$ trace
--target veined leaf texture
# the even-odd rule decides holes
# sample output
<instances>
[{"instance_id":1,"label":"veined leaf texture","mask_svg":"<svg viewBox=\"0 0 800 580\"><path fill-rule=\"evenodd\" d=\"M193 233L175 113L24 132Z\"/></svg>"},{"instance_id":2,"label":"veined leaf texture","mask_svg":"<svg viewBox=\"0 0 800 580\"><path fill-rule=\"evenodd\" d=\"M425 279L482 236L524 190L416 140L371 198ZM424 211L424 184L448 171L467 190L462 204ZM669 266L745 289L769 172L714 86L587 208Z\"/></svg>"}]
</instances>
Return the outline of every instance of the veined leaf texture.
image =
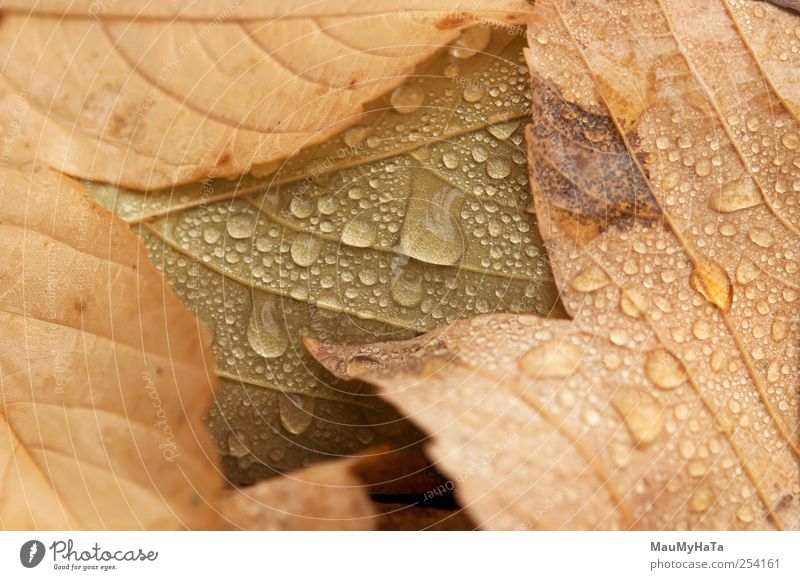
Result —
<instances>
[{"instance_id":1,"label":"veined leaf texture","mask_svg":"<svg viewBox=\"0 0 800 580\"><path fill-rule=\"evenodd\" d=\"M399 409L432 435L431 453L450 477L459 476L461 499L481 526L494 529L799 529L800 523L798 356L798 193L800 189L800 136L796 92L799 21L797 14L760 2L721 0L711 2L598 0L594 1L539 0L529 24L527 56L533 83L533 121L527 135L536 213L570 322L511 315L482 316L407 342L360 346L331 346L308 341L315 354L340 376L373 381Z\"/></svg>"},{"instance_id":2,"label":"veined leaf texture","mask_svg":"<svg viewBox=\"0 0 800 580\"><path fill-rule=\"evenodd\" d=\"M463 318L498 311L556 316L563 315L536 224L526 209L531 202L523 133L531 105L527 70L522 59L523 37L502 30L480 27L468 30L452 47L385 98L372 104L359 122L335 138L306 151L262 177L246 176L234 181L217 180L160 193L146 194L90 183L94 196L138 230L155 262L181 297L209 328L222 389L209 420L233 481L247 482L330 455L346 454L380 441L410 444L420 436L361 384L337 381L307 354L299 339L305 335L326 341L357 342L404 339Z\"/></svg>"}]
</instances>

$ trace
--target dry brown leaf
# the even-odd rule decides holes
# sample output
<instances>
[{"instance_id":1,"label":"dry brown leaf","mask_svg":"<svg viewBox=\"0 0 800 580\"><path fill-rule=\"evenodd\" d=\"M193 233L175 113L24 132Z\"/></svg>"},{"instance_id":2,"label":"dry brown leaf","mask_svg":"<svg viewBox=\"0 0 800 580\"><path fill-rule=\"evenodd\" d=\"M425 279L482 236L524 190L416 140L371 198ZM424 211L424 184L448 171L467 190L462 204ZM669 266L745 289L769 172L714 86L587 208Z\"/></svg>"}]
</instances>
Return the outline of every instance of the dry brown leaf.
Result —
<instances>
[{"instance_id":1,"label":"dry brown leaf","mask_svg":"<svg viewBox=\"0 0 800 580\"><path fill-rule=\"evenodd\" d=\"M433 435L432 453L450 475L477 522L487 528L799 529L800 525L797 311L799 286L797 190L800 186L800 122L782 90L787 84L763 66L751 33L779 35L798 26L797 16L760 2L652 1L647 2L539 0L529 30L529 61L534 79L534 123L529 130L529 157L538 219L571 322L507 315L482 317L406 342L345 348L308 343L320 360L340 375L371 380L381 387L386 397ZM762 28L746 25L761 17Z\"/></svg>"},{"instance_id":2,"label":"dry brown leaf","mask_svg":"<svg viewBox=\"0 0 800 580\"><path fill-rule=\"evenodd\" d=\"M244 489L230 491L220 502L219 507L230 528L249 530L295 530L338 531L373 530L376 526L376 509L369 496L369 489L357 473L363 458L356 457L320 463L277 479L272 479Z\"/></svg>"},{"instance_id":3,"label":"dry brown leaf","mask_svg":"<svg viewBox=\"0 0 800 580\"><path fill-rule=\"evenodd\" d=\"M399 85L415 65L452 40L467 26L484 19L507 24L521 21L530 7L522 0L448 0L433 7L418 0L382 0L378 2L312 2L305 0L260 3L211 0L186 7L174 2L37 2L32 9L27 2L5 2L0 38L0 108L3 124L13 126L21 145L10 152L16 160L34 157L70 174L140 189L153 189L214 176L231 176L249 171L253 165L282 159L358 121L363 104Z\"/></svg>"},{"instance_id":4,"label":"dry brown leaf","mask_svg":"<svg viewBox=\"0 0 800 580\"><path fill-rule=\"evenodd\" d=\"M217 527L216 511L210 506L221 486L213 447L201 419L213 397L211 358L196 320L171 292L126 224L96 206L78 183L50 171L2 167L0 177L0 401L0 529L160 529Z\"/></svg>"},{"instance_id":5,"label":"dry brown leaf","mask_svg":"<svg viewBox=\"0 0 800 580\"><path fill-rule=\"evenodd\" d=\"M127 225L96 206L78 183L51 170L3 167L0 173L0 281L0 315L3 331L0 335L0 529L204 529L224 527L251 529L375 529L375 510L368 494L374 484L385 480L401 467L396 461L374 471L381 454L327 463L251 488L220 494L222 483L215 452L202 419L213 396L213 369L200 324L174 296Z\"/></svg>"}]
</instances>

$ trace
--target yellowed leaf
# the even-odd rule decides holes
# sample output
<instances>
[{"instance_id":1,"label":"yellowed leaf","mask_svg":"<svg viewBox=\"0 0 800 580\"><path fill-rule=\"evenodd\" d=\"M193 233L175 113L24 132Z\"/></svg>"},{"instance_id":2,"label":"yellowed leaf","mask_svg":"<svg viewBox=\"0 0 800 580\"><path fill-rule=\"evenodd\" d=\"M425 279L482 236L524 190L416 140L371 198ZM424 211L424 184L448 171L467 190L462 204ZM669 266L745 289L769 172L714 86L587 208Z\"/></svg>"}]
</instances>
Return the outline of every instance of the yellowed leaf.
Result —
<instances>
[{"instance_id":1,"label":"yellowed leaf","mask_svg":"<svg viewBox=\"0 0 800 580\"><path fill-rule=\"evenodd\" d=\"M127 225L96 206L78 183L48 170L1 167L0 178L0 402L0 529L169 529L218 527L219 522L212 506L221 485L216 454L201 418L213 398L213 377L202 331L196 320L167 287Z\"/></svg>"},{"instance_id":2,"label":"yellowed leaf","mask_svg":"<svg viewBox=\"0 0 800 580\"><path fill-rule=\"evenodd\" d=\"M760 60L768 49L752 35L783 37L800 22L797 16L761 2L652 0L647 2L540 0L530 23L528 60L532 71L534 122L527 132L536 214L571 321L548 321L528 316L497 315L461 322L412 341L363 346L327 346L308 340L309 348L335 373L376 382L388 399L432 435L431 453L456 483L463 502L484 528L800 529L800 469L797 324L800 155L800 124L783 76Z\"/></svg>"},{"instance_id":3,"label":"yellowed leaf","mask_svg":"<svg viewBox=\"0 0 800 580\"><path fill-rule=\"evenodd\" d=\"M258 165L284 158L357 122L364 103L398 86L414 66L457 37L460 30L484 19L507 24L521 21L530 7L522 0L449 0L434 6L419 0L341 3L330 1L237 2L230 0L211 0L186 6L175 2L36 2L6 2L0 36L0 109L3 123L14 127L20 144L10 152L15 159L36 158L70 174L145 190L211 177L238 175Z\"/></svg>"}]
</instances>

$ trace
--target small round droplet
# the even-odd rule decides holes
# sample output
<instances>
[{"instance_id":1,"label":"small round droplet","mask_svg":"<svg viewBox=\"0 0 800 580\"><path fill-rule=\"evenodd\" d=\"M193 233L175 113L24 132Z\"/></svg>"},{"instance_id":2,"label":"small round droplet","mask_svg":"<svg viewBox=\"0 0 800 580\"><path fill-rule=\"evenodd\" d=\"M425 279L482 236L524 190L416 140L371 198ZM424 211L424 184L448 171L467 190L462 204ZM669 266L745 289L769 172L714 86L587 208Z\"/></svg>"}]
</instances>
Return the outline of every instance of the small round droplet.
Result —
<instances>
[{"instance_id":1,"label":"small round droplet","mask_svg":"<svg viewBox=\"0 0 800 580\"><path fill-rule=\"evenodd\" d=\"M532 377L541 378L565 378L569 376L576 370L582 359L582 351L572 344L561 341L551 341L537 345L526 353L521 359L519 363L522 369Z\"/></svg>"},{"instance_id":2,"label":"small round droplet","mask_svg":"<svg viewBox=\"0 0 800 580\"><path fill-rule=\"evenodd\" d=\"M377 236L377 229L374 223L367 214L360 214L348 222L343 230L341 237L342 242L350 246L362 248L370 247L375 241Z\"/></svg>"},{"instance_id":3,"label":"small round droplet","mask_svg":"<svg viewBox=\"0 0 800 580\"><path fill-rule=\"evenodd\" d=\"M302 434L310 425L314 417L315 399L312 397L296 394L283 393L279 399L279 406L281 422L285 429L289 432L296 435Z\"/></svg>"},{"instance_id":4,"label":"small round droplet","mask_svg":"<svg viewBox=\"0 0 800 580\"><path fill-rule=\"evenodd\" d=\"M208 226L203 229L203 239L206 243L211 244L215 244L221 238L221 234L220 230L212 226Z\"/></svg>"},{"instance_id":5,"label":"small round droplet","mask_svg":"<svg viewBox=\"0 0 800 580\"><path fill-rule=\"evenodd\" d=\"M297 219L306 219L312 215L314 208L314 204L311 199L304 197L293 197L290 203L290 211Z\"/></svg>"},{"instance_id":6,"label":"small round droplet","mask_svg":"<svg viewBox=\"0 0 800 580\"><path fill-rule=\"evenodd\" d=\"M708 510L713 503L714 499L714 495L712 491L704 486L695 491L690 500L689 505L690 510L695 513L702 513Z\"/></svg>"},{"instance_id":7,"label":"small round droplet","mask_svg":"<svg viewBox=\"0 0 800 580\"><path fill-rule=\"evenodd\" d=\"M793 150L797 149L800 144L800 138L797 133L785 133L781 139L782 144L789 150Z\"/></svg>"},{"instance_id":8,"label":"small round droplet","mask_svg":"<svg viewBox=\"0 0 800 580\"><path fill-rule=\"evenodd\" d=\"M711 172L712 167L711 162L708 158L702 158L695 164L695 173L700 177L708 176Z\"/></svg>"},{"instance_id":9,"label":"small round droplet","mask_svg":"<svg viewBox=\"0 0 800 580\"><path fill-rule=\"evenodd\" d=\"M422 300L423 295L422 280L420 275L406 271L396 278L391 287L391 295L397 304L406 307L413 307L419 304Z\"/></svg>"},{"instance_id":10,"label":"small round droplet","mask_svg":"<svg viewBox=\"0 0 800 580\"><path fill-rule=\"evenodd\" d=\"M306 267L315 262L319 254L321 247L319 240L310 234L302 233L296 236L292 242L290 250L292 260L299 266Z\"/></svg>"},{"instance_id":11,"label":"small round droplet","mask_svg":"<svg viewBox=\"0 0 800 580\"><path fill-rule=\"evenodd\" d=\"M449 54L456 58L463 59L467 59L484 50L487 46L491 38L491 31L488 27L480 26L475 26L465 30L460 37L456 39L448 49Z\"/></svg>"},{"instance_id":12,"label":"small round droplet","mask_svg":"<svg viewBox=\"0 0 800 580\"><path fill-rule=\"evenodd\" d=\"M277 358L285 352L289 344L289 339L284 323L278 314L275 305L269 301L254 307L249 320L247 332L248 341L255 352L266 358Z\"/></svg>"},{"instance_id":13,"label":"small round droplet","mask_svg":"<svg viewBox=\"0 0 800 580\"><path fill-rule=\"evenodd\" d=\"M611 400L613 406L621 415L634 443L638 446L645 446L653 442L662 432L664 423L663 408L653 396L638 388L622 387L616 391Z\"/></svg>"},{"instance_id":14,"label":"small round droplet","mask_svg":"<svg viewBox=\"0 0 800 580\"><path fill-rule=\"evenodd\" d=\"M456 169L459 165L459 158L456 152L452 151L446 151L442 156L442 160L444 165L449 169Z\"/></svg>"},{"instance_id":15,"label":"small round droplet","mask_svg":"<svg viewBox=\"0 0 800 580\"><path fill-rule=\"evenodd\" d=\"M425 100L425 95L424 91L419 85L413 84L404 84L395 89L391 95L390 100L392 106L398 113L405 114L412 113L422 106Z\"/></svg>"},{"instance_id":16,"label":"small round droplet","mask_svg":"<svg viewBox=\"0 0 800 580\"><path fill-rule=\"evenodd\" d=\"M491 178L500 179L507 177L511 172L511 164L507 159L501 158L492 158L487 161L486 168L487 173Z\"/></svg>"},{"instance_id":17,"label":"small round droplet","mask_svg":"<svg viewBox=\"0 0 800 580\"><path fill-rule=\"evenodd\" d=\"M570 280L570 285L577 291L586 293L595 291L606 287L611 281L605 271L598 266L594 265L581 271Z\"/></svg>"},{"instance_id":18,"label":"small round droplet","mask_svg":"<svg viewBox=\"0 0 800 580\"><path fill-rule=\"evenodd\" d=\"M645 371L647 375L653 382L657 386L664 389L672 389L686 381L686 372L682 363L671 353L665 349L661 348L657 348L649 352L646 357L645 367Z\"/></svg>"},{"instance_id":19,"label":"small round droplet","mask_svg":"<svg viewBox=\"0 0 800 580\"><path fill-rule=\"evenodd\" d=\"M235 239L243 239L251 237L253 235L255 227L255 219L253 215L249 213L240 212L238 213L234 213L228 217L226 227L229 236Z\"/></svg>"},{"instance_id":20,"label":"small round droplet","mask_svg":"<svg viewBox=\"0 0 800 580\"><path fill-rule=\"evenodd\" d=\"M465 101L472 103L480 101L485 95L485 91L482 83L474 82L470 82L465 88L462 94Z\"/></svg>"}]
</instances>

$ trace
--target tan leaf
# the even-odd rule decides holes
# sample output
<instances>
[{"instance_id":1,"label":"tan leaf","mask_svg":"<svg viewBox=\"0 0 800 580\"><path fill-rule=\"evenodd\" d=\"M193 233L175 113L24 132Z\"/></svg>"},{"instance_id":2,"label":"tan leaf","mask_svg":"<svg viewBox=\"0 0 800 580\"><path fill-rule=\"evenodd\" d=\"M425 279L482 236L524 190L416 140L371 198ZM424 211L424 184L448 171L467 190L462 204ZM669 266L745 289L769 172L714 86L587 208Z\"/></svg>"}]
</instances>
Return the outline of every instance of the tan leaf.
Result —
<instances>
[{"instance_id":1,"label":"tan leaf","mask_svg":"<svg viewBox=\"0 0 800 580\"><path fill-rule=\"evenodd\" d=\"M368 489L357 473L361 458L356 457L320 463L277 479L272 479L247 488L228 491L219 504L221 513L231 528L250 530L332 530L336 531L373 530L376 526L376 509L369 496Z\"/></svg>"},{"instance_id":2,"label":"tan leaf","mask_svg":"<svg viewBox=\"0 0 800 580\"><path fill-rule=\"evenodd\" d=\"M529 62L533 78L534 124L529 127L528 140L536 213L571 322L507 315L477 318L408 342L355 347L308 345L336 373L374 381L394 404L432 434L431 452L451 477L477 522L487 528L800 529L799 413L797 328L800 155L800 123L773 70L766 73L743 23L748 11L764 10L763 25L779 36L799 19L761 2L652 0L648 2L539 0L529 27Z\"/></svg>"},{"instance_id":3,"label":"tan leaf","mask_svg":"<svg viewBox=\"0 0 800 580\"><path fill-rule=\"evenodd\" d=\"M126 225L95 205L78 183L50 171L1 167L0 172L0 378L0 529L155 529L208 528L220 525L212 505L221 486L214 449L201 419L213 396L209 353L203 343L203 333L196 320L166 286L160 274L146 259L141 246Z\"/></svg>"},{"instance_id":4,"label":"tan leaf","mask_svg":"<svg viewBox=\"0 0 800 580\"><path fill-rule=\"evenodd\" d=\"M21 144L10 153L18 160L34 156L69 174L141 189L153 189L215 176L231 176L249 171L252 166L284 158L357 122L364 103L399 85L414 66L457 37L460 30L484 19L508 24L521 21L530 7L522 0L448 0L433 7L419 0L341 3L300 0L273 2L208 1L185 5L174 2L36 2L5 2L0 38L0 109L3 123L14 126Z\"/></svg>"},{"instance_id":5,"label":"tan leaf","mask_svg":"<svg viewBox=\"0 0 800 580\"><path fill-rule=\"evenodd\" d=\"M208 420L223 453L226 473L236 483L247 483L333 455L349 454L383 440L403 446L420 437L363 384L338 381L310 357L299 341L302 334L331 341L358 342L407 338L467 316L496 311L554 314L562 312L540 237L524 209L530 202L523 127L530 109L528 76L522 53L524 38L507 31L476 26L455 42L458 46L430 61L394 93L370 104L363 122L288 161L273 175L187 185L165 195L148 194L97 184L88 185L98 199L139 231L154 263L163 271L178 295L213 332L212 347L223 388Z\"/></svg>"}]
</instances>

